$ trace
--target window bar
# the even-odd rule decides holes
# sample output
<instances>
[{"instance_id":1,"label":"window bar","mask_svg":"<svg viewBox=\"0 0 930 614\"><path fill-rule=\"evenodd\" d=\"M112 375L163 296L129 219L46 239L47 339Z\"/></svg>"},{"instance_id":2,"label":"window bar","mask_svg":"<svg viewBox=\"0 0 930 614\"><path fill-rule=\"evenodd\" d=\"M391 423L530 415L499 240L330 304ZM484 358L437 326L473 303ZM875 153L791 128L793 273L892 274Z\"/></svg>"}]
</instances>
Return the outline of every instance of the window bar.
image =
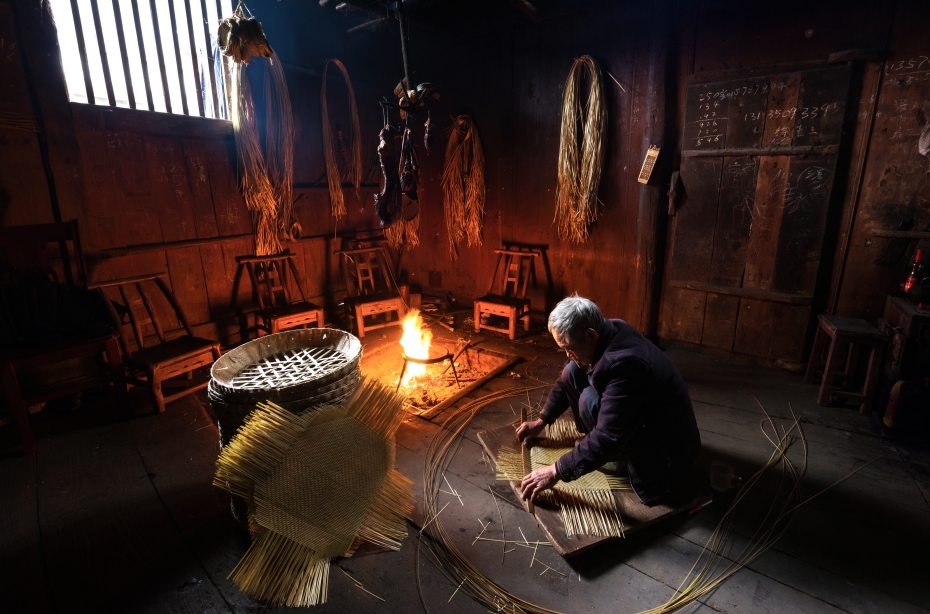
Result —
<instances>
[{"instance_id":1,"label":"window bar","mask_svg":"<svg viewBox=\"0 0 930 614\"><path fill-rule=\"evenodd\" d=\"M215 64L211 34L209 26L209 19L207 9L206 0L200 0L203 19L203 23L205 46L205 50L209 63L209 79L213 99L214 117L218 119L221 118L220 111L218 104L218 99L215 75Z\"/></svg>"},{"instance_id":2,"label":"window bar","mask_svg":"<svg viewBox=\"0 0 930 614\"><path fill-rule=\"evenodd\" d=\"M166 67L165 65L162 41L155 0L149 0L151 16L155 37L155 42L160 71L162 82L163 91L165 98L167 112L172 113L171 97L168 84Z\"/></svg>"},{"instance_id":3,"label":"window bar","mask_svg":"<svg viewBox=\"0 0 930 614\"><path fill-rule=\"evenodd\" d=\"M115 107L116 103L111 78L107 52L103 35L97 0L90 1L100 56L109 106Z\"/></svg>"},{"instance_id":4,"label":"window bar","mask_svg":"<svg viewBox=\"0 0 930 614\"><path fill-rule=\"evenodd\" d=\"M89 70L89 64L87 56L86 48L77 0L71 0L72 13L78 45L87 97L88 104L95 104L96 102Z\"/></svg>"},{"instance_id":5,"label":"window bar","mask_svg":"<svg viewBox=\"0 0 930 614\"><path fill-rule=\"evenodd\" d=\"M141 22L138 7L137 0L131 0L131 5L136 32L136 36L139 46L143 77L147 103L150 110L154 111L155 109L149 76L144 43L142 33Z\"/></svg>"},{"instance_id":6,"label":"window bar","mask_svg":"<svg viewBox=\"0 0 930 614\"><path fill-rule=\"evenodd\" d=\"M113 8L118 40L127 90L128 101L131 109L136 109L136 105L129 64L129 59L125 41L122 19L118 0L112 0Z\"/></svg>"},{"instance_id":7,"label":"window bar","mask_svg":"<svg viewBox=\"0 0 930 614\"><path fill-rule=\"evenodd\" d=\"M191 52L192 72L194 79L197 97L199 114L202 117L206 117L201 75L202 74L198 68L198 56L196 46L196 41L192 21L191 7L190 0L185 0L185 7L187 15L187 22L189 43Z\"/></svg>"},{"instance_id":8,"label":"window bar","mask_svg":"<svg viewBox=\"0 0 930 614\"><path fill-rule=\"evenodd\" d=\"M232 60L226 57L218 46L217 51L217 59L219 63L221 72L223 76L225 86L224 91L224 96L227 115L227 119L232 120L232 92L231 88ZM222 0L216 0L217 14L219 19L223 19L223 11Z\"/></svg>"},{"instance_id":9,"label":"window bar","mask_svg":"<svg viewBox=\"0 0 930 614\"><path fill-rule=\"evenodd\" d=\"M170 22L171 23L176 63L179 74L179 82L181 95L182 109L184 114L190 115L188 108L188 102L186 96L185 80L183 72L176 16L173 0L168 0L167 3L169 8Z\"/></svg>"}]
</instances>

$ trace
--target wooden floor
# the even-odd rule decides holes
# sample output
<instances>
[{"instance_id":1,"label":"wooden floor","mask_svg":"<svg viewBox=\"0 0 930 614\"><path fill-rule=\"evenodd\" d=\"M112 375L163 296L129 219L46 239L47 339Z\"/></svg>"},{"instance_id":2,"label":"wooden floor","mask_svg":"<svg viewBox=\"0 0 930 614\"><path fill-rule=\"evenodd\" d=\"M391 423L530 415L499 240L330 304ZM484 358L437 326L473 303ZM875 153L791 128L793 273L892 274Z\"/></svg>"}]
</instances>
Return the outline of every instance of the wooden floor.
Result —
<instances>
[{"instance_id":1,"label":"wooden floor","mask_svg":"<svg viewBox=\"0 0 930 614\"><path fill-rule=\"evenodd\" d=\"M171 404L163 415L148 415L145 395L133 395L139 416L121 420L108 399L88 400L74 411L49 408L34 417L39 451L26 459L9 454L0 459L0 569L0 610L12 612L276 612L240 594L226 577L249 543L228 514L228 497L210 485L219 435L202 398L189 397ZM926 612L930 598L930 452L875 437L865 418L853 409L817 407L814 388L793 374L727 363L682 351L669 351L691 390L704 447L702 463L725 458L745 477L768 458L772 448L760 432L761 406L783 423L792 408L802 419L809 450L803 496L809 497L872 458L881 457L851 479L804 505L791 528L774 549L684 611L693 612ZM488 406L473 422L446 478L462 499L440 494L441 522L464 554L490 578L529 601L561 612L637 612L664 603L692 565L727 504L725 497L696 515L675 519L566 561L549 548L534 551L519 547L503 555L501 542L474 541L484 523L490 523L485 536L501 538L501 519L508 538L544 539L530 515L492 497L493 472L484 464L475 433L514 421L517 399ZM412 416L398 433L397 468L416 482L417 508L410 521L410 536L398 553L366 548L332 567L328 602L316 612L485 612L418 554L416 535L421 524L423 453L439 426ZM484 387L485 391L552 382L564 360L544 334L532 334L512 343L491 334L436 331L437 337L453 347L457 336L483 342L484 346L522 355L528 360ZM366 336L364 369L388 381L399 373L398 328L389 328ZM751 533L751 517L734 523L735 552ZM15 426L0 428L0 445L16 448ZM769 485L763 484L751 506L761 513ZM359 590L349 575L375 596ZM801 460L799 445L792 457Z\"/></svg>"}]
</instances>

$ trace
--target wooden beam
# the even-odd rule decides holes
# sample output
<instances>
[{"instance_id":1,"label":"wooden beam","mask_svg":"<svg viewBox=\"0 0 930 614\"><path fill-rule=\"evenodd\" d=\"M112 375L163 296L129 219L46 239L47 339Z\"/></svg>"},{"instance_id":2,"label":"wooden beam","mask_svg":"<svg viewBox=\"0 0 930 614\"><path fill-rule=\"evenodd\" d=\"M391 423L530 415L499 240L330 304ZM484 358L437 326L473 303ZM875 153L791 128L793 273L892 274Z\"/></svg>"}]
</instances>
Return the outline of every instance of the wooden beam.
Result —
<instances>
[{"instance_id":1,"label":"wooden beam","mask_svg":"<svg viewBox=\"0 0 930 614\"><path fill-rule=\"evenodd\" d=\"M119 0L112 0L112 5L114 13L118 41L127 91L127 95L130 108L136 109L136 104L130 71L129 62L124 33L122 17L119 4Z\"/></svg>"},{"instance_id":2,"label":"wooden beam","mask_svg":"<svg viewBox=\"0 0 930 614\"><path fill-rule=\"evenodd\" d=\"M899 231L876 229L872 228L871 231L872 236L883 238L918 239L930 239L930 232L926 231Z\"/></svg>"},{"instance_id":3,"label":"wooden beam","mask_svg":"<svg viewBox=\"0 0 930 614\"><path fill-rule=\"evenodd\" d=\"M146 98L149 109L155 111L153 100L146 56L138 7L138 0L131 0L131 6L136 34L136 39L138 43Z\"/></svg>"},{"instance_id":4,"label":"wooden beam","mask_svg":"<svg viewBox=\"0 0 930 614\"><path fill-rule=\"evenodd\" d=\"M96 104L92 81L89 70L89 64L87 56L86 47L78 3L77 0L71 0L72 15L77 39L79 54L81 61L87 99L88 104Z\"/></svg>"},{"instance_id":5,"label":"wooden beam","mask_svg":"<svg viewBox=\"0 0 930 614\"><path fill-rule=\"evenodd\" d=\"M688 150L681 151L681 157L744 156L779 156L802 155L829 155L838 153L838 145L828 145L826 146L798 146L755 148L731 148Z\"/></svg>"},{"instance_id":6,"label":"wooden beam","mask_svg":"<svg viewBox=\"0 0 930 614\"><path fill-rule=\"evenodd\" d=\"M168 84L162 41L155 0L149 0L150 8L150 14L152 21L156 46L156 50L162 82L163 91L167 112L172 114L172 107L170 94Z\"/></svg>"},{"instance_id":7,"label":"wooden beam","mask_svg":"<svg viewBox=\"0 0 930 614\"><path fill-rule=\"evenodd\" d=\"M668 286L700 292L705 292L724 295L798 305L810 305L814 296L807 295L797 295L750 288L741 288L674 280L670 280Z\"/></svg>"},{"instance_id":8,"label":"wooden beam","mask_svg":"<svg viewBox=\"0 0 930 614\"><path fill-rule=\"evenodd\" d=\"M116 106L115 95L113 89L108 57L105 44L99 12L98 3L95 1L91 1L92 13L100 57L108 100L110 106Z\"/></svg>"}]
</instances>

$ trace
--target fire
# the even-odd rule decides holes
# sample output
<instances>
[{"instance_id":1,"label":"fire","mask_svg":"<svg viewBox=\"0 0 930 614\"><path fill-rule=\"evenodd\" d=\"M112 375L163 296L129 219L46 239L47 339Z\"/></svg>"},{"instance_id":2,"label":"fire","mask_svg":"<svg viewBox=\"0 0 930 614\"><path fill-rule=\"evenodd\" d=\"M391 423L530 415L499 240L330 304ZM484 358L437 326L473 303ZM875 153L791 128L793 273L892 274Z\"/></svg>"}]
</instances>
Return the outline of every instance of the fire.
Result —
<instances>
[{"instance_id":1,"label":"fire","mask_svg":"<svg viewBox=\"0 0 930 614\"><path fill-rule=\"evenodd\" d=\"M402 322L403 334L400 342L406 356L414 358L425 359L429 358L429 352L432 335L430 331L423 329L423 320L419 311L414 309L407 314ZM407 365L401 385L406 386L410 380L425 373L426 365L415 363L411 361Z\"/></svg>"}]
</instances>

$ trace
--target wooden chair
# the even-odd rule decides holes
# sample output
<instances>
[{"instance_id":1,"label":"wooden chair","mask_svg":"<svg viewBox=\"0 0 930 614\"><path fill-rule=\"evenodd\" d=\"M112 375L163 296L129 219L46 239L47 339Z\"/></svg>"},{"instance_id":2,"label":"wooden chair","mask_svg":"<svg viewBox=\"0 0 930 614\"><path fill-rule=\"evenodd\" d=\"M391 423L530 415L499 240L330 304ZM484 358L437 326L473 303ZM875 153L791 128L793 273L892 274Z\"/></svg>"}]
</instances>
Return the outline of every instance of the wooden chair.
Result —
<instances>
[{"instance_id":1,"label":"wooden chair","mask_svg":"<svg viewBox=\"0 0 930 614\"><path fill-rule=\"evenodd\" d=\"M183 374L190 380L195 369L212 364L221 354L219 342L195 336L179 303L163 279L166 273L156 273L94 283L89 287L98 288L117 288L122 301L120 310L104 292L106 304L117 327L122 329L123 318L120 312L128 314L135 348L131 348L125 333L119 337L131 384L149 387L153 406L160 412L164 412L167 403L207 387L207 382L184 387L181 391L166 396L163 391L166 380ZM151 295L145 286L145 282L152 282L160 290L184 331L182 335L169 338ZM153 346L145 328L150 325L158 341ZM137 297L131 294L129 287L134 287Z\"/></svg>"},{"instance_id":2,"label":"wooden chair","mask_svg":"<svg viewBox=\"0 0 930 614\"><path fill-rule=\"evenodd\" d=\"M852 400L860 404L860 412L864 413L870 409L879 384L887 338L885 334L864 320L821 314L818 318L818 327L805 377L805 383L814 383L828 339L829 343L817 403L823 406L829 405L834 397ZM865 369L865 375L860 384L858 377L860 353L864 349L868 350L868 359Z\"/></svg>"},{"instance_id":3,"label":"wooden chair","mask_svg":"<svg viewBox=\"0 0 930 614\"><path fill-rule=\"evenodd\" d=\"M518 319L522 321L524 330L528 331L530 327L530 301L526 298L527 284L531 276L535 276L534 269L535 261L540 255L539 250L530 250L496 249L497 261L488 288L487 294L474 301L474 321L475 333L483 329L488 329L508 334L509 339L514 340L516 336L516 323ZM508 322L507 329L480 321L482 314L505 317Z\"/></svg>"},{"instance_id":4,"label":"wooden chair","mask_svg":"<svg viewBox=\"0 0 930 614\"><path fill-rule=\"evenodd\" d=\"M365 337L365 331L399 324L406 311L406 307L397 287L393 271L383 248L377 246L335 251L340 257L340 263L348 295L345 302L349 318L353 320L360 338ZM379 322L375 319L383 315L384 319ZM391 317L396 313L396 319Z\"/></svg>"},{"instance_id":5,"label":"wooden chair","mask_svg":"<svg viewBox=\"0 0 930 614\"><path fill-rule=\"evenodd\" d=\"M109 325L100 292L90 292L85 286L85 271L76 219L69 222L18 226L0 228L0 321L4 340L0 347L0 385L19 430L24 454L35 452L35 443L27 407L96 386L113 384L119 400L124 402L126 389L118 343L118 332ZM93 366L93 371L75 373L73 377L55 377L51 383L38 381L34 389L21 385L21 377L56 364L82 358L98 359L105 355L104 369Z\"/></svg>"},{"instance_id":6,"label":"wooden chair","mask_svg":"<svg viewBox=\"0 0 930 614\"><path fill-rule=\"evenodd\" d=\"M312 325L321 329L324 325L323 308L307 300L300 282L300 276L289 250L273 256L240 256L236 258L240 271L244 266L248 272L253 289L253 295L258 305L258 320L255 325L260 335L271 334L298 327L305 328ZM289 278L292 279L301 300L295 302Z\"/></svg>"}]
</instances>

